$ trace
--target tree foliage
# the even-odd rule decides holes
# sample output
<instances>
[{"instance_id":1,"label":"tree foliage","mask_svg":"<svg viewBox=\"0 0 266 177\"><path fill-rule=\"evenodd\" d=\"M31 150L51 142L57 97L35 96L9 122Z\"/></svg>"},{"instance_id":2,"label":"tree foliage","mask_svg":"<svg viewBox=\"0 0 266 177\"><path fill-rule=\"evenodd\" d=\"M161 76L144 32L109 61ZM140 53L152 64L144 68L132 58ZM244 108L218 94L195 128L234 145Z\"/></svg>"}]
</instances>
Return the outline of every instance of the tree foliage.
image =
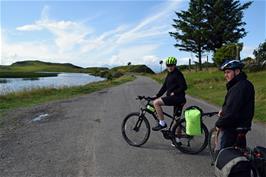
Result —
<instances>
[{"instance_id":1,"label":"tree foliage","mask_svg":"<svg viewBox=\"0 0 266 177\"><path fill-rule=\"evenodd\" d=\"M204 6L204 0L191 0L189 4L189 8L187 11L175 12L178 17L177 19L173 19L174 23L173 26L176 30L176 32L170 32L170 35L175 38L177 42L175 45L179 50L185 51L192 52L198 55L200 66L201 68L201 60L202 52L207 49L207 39L206 32L207 25L206 20L206 16L203 10L202 10Z\"/></svg>"},{"instance_id":2,"label":"tree foliage","mask_svg":"<svg viewBox=\"0 0 266 177\"><path fill-rule=\"evenodd\" d=\"M214 54L214 59L213 59L216 65L219 66L226 60L235 59L239 59L239 54L243 47L243 43L239 43L241 44L227 44L218 49Z\"/></svg>"},{"instance_id":3,"label":"tree foliage","mask_svg":"<svg viewBox=\"0 0 266 177\"><path fill-rule=\"evenodd\" d=\"M255 49L253 53L257 62L257 63L261 63L266 60L266 40L262 43L261 43L257 49Z\"/></svg>"},{"instance_id":4,"label":"tree foliage","mask_svg":"<svg viewBox=\"0 0 266 177\"><path fill-rule=\"evenodd\" d=\"M242 21L244 14L244 10L248 8L253 2L248 2L241 4L239 0L190 0L189 7L187 11L176 12L177 18L172 20L175 22L172 26L175 28L175 32L170 32L170 36L174 37L177 43L175 45L179 50L184 51L195 53L199 60L198 61L200 69L202 64L201 57L204 52L208 51L212 51L214 52L224 44L237 43L240 38L244 37L247 33L244 28L245 22Z\"/></svg>"},{"instance_id":5,"label":"tree foliage","mask_svg":"<svg viewBox=\"0 0 266 177\"><path fill-rule=\"evenodd\" d=\"M224 44L237 43L239 39L245 37L247 33L244 28L246 23L242 20L244 16L244 10L248 8L252 3L251 1L245 3L241 5L240 0L205 0L206 4L205 5L205 10L208 24L207 28L208 34L208 42L207 46L208 50L215 52L219 48L223 46Z\"/></svg>"}]
</instances>

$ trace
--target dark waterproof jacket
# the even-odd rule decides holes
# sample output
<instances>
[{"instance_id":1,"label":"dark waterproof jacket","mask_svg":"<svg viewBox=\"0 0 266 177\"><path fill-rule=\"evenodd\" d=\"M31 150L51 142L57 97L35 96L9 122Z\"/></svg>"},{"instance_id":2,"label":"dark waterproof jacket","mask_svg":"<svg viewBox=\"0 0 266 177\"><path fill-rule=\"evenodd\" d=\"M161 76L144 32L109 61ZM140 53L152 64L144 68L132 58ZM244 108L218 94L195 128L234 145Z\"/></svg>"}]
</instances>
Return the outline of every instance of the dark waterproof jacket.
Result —
<instances>
[{"instance_id":1,"label":"dark waterproof jacket","mask_svg":"<svg viewBox=\"0 0 266 177\"><path fill-rule=\"evenodd\" d=\"M254 113L254 101L255 93L253 84L249 81L247 79L247 75L243 72L241 72L241 73L228 82L226 86L227 86L227 94L226 94L224 103L222 109L222 117L220 117L216 123L217 128L230 129L234 129L238 127L251 127L251 124Z\"/></svg>"},{"instance_id":2,"label":"dark waterproof jacket","mask_svg":"<svg viewBox=\"0 0 266 177\"><path fill-rule=\"evenodd\" d=\"M169 96L170 96L172 92L173 92L175 96L182 98L185 98L185 90L187 89L187 85L184 77L182 73L176 68L173 72L168 72L168 73L166 77L163 85L156 96L159 97L161 97L166 91L166 95Z\"/></svg>"}]
</instances>

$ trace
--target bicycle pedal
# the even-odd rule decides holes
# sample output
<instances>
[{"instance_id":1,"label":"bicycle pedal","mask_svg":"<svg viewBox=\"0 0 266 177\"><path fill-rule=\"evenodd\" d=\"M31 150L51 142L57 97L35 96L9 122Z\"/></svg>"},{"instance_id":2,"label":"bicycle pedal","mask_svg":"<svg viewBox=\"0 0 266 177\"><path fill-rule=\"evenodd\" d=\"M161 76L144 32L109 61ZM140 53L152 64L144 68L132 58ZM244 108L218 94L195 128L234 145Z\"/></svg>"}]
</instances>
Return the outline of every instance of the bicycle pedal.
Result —
<instances>
[{"instance_id":1,"label":"bicycle pedal","mask_svg":"<svg viewBox=\"0 0 266 177\"><path fill-rule=\"evenodd\" d=\"M171 132L168 130L161 130L162 133L165 139L169 139L167 140L171 139Z\"/></svg>"}]
</instances>

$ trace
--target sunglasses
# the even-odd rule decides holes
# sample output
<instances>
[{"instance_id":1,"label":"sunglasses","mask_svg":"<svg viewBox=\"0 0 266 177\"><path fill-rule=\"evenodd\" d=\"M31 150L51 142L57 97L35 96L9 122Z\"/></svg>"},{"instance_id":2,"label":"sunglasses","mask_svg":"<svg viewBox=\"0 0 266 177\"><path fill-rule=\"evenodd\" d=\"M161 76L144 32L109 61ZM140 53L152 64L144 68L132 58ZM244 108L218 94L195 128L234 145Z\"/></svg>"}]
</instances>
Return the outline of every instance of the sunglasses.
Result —
<instances>
[{"instance_id":1,"label":"sunglasses","mask_svg":"<svg viewBox=\"0 0 266 177\"><path fill-rule=\"evenodd\" d=\"M176 66L174 64L166 64L167 68L168 67Z\"/></svg>"}]
</instances>

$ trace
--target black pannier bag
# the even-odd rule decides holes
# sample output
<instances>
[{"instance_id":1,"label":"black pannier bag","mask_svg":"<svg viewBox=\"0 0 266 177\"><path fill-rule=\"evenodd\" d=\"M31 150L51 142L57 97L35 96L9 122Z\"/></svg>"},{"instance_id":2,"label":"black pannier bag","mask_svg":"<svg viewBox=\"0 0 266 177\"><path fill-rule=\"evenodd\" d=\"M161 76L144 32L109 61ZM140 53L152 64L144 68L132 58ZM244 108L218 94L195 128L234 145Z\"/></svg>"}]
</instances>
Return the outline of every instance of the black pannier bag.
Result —
<instances>
[{"instance_id":1,"label":"black pannier bag","mask_svg":"<svg viewBox=\"0 0 266 177\"><path fill-rule=\"evenodd\" d=\"M255 160L255 164L262 176L260 177L266 177L266 148L258 146L254 148L254 152L256 157Z\"/></svg>"},{"instance_id":2,"label":"black pannier bag","mask_svg":"<svg viewBox=\"0 0 266 177\"><path fill-rule=\"evenodd\" d=\"M251 165L249 161L239 150L232 147L227 147L229 148L225 148L220 151L215 162L215 175L218 177L250 177L251 175Z\"/></svg>"}]
</instances>

